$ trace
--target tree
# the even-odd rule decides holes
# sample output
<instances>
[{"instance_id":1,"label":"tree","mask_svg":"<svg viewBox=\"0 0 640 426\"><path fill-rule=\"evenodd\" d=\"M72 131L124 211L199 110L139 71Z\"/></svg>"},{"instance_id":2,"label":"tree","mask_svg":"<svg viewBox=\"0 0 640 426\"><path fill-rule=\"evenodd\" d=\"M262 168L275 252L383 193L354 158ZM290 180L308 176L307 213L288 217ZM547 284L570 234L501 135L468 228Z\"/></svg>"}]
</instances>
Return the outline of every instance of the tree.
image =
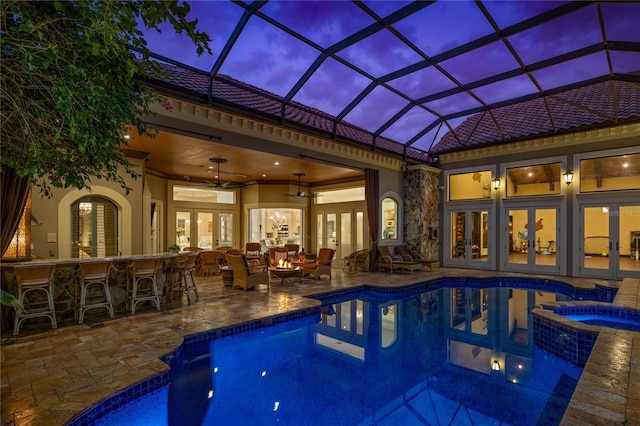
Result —
<instances>
[{"instance_id":1,"label":"tree","mask_svg":"<svg viewBox=\"0 0 640 426\"><path fill-rule=\"evenodd\" d=\"M189 4L175 1L80 1L28 1L4 0L2 4L0 43L2 50L0 75L1 83L1 165L14 170L18 176L26 177L46 196L51 196L51 187L90 189L91 179L97 178L119 183L128 193L125 177L119 174L121 166L132 179L139 175L123 153L124 136L130 127L137 128L139 134L153 135L153 131L145 126L140 116L151 113L150 106L160 98L143 82L148 77L161 75L160 66L150 59L141 27L160 31L160 24L169 23L178 34L186 33L193 42L198 54L210 52L208 35L196 29L197 20L188 20Z\"/></svg>"}]
</instances>

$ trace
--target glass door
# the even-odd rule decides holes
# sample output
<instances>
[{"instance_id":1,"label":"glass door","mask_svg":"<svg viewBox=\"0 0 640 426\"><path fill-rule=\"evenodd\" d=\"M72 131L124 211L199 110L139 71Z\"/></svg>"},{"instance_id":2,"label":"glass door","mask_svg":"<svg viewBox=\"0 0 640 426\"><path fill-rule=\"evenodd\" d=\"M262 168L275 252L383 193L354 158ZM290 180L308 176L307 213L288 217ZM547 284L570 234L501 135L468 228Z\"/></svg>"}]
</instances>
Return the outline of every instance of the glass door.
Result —
<instances>
[{"instance_id":1,"label":"glass door","mask_svg":"<svg viewBox=\"0 0 640 426\"><path fill-rule=\"evenodd\" d=\"M508 230L505 243L508 255L506 259L507 267L516 270L531 270L531 267L549 272L559 272L558 248L559 224L558 226L559 207L528 207L526 208L515 208L506 210L506 216L508 220Z\"/></svg>"},{"instance_id":2,"label":"glass door","mask_svg":"<svg viewBox=\"0 0 640 426\"><path fill-rule=\"evenodd\" d=\"M357 209L337 209L335 210L323 209L323 211L318 211L316 215L316 249L323 247L334 248L336 251L333 261L341 265L344 258L357 250L365 248L365 239L368 239L368 230L365 226L365 217L364 212Z\"/></svg>"},{"instance_id":3,"label":"glass door","mask_svg":"<svg viewBox=\"0 0 640 426\"><path fill-rule=\"evenodd\" d=\"M239 248L234 246L236 241L234 235L234 213L213 210L191 209L183 209L175 211L175 241L181 250L187 247L195 247L205 250L210 250L219 247L230 247Z\"/></svg>"},{"instance_id":4,"label":"glass door","mask_svg":"<svg viewBox=\"0 0 640 426\"><path fill-rule=\"evenodd\" d=\"M580 209L580 224L581 236L578 251L580 270L580 275L585 275L612 278L635 277L640 276L640 205L609 203L583 205Z\"/></svg>"},{"instance_id":5,"label":"glass door","mask_svg":"<svg viewBox=\"0 0 640 426\"><path fill-rule=\"evenodd\" d=\"M449 212L450 227L449 248L449 259L451 264L478 265L482 267L489 267L491 258L490 217L490 209L456 209Z\"/></svg>"}]
</instances>

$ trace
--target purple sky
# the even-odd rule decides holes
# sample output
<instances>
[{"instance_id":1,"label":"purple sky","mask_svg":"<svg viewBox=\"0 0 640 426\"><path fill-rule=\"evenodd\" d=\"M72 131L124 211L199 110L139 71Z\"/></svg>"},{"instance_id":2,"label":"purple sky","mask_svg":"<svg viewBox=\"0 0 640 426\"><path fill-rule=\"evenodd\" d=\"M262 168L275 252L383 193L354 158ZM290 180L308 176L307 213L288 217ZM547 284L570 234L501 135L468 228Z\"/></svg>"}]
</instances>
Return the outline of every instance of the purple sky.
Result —
<instances>
[{"instance_id":1,"label":"purple sky","mask_svg":"<svg viewBox=\"0 0 640 426\"><path fill-rule=\"evenodd\" d=\"M333 115L346 114L344 119L375 133L401 109L420 99L457 87L457 83L470 84L503 72L520 69L519 60L528 65L602 42L603 38L596 5L590 5L539 26L514 34L509 37L441 61L438 68L429 66L379 85L350 111L343 111L372 81L395 71L424 61L424 56L440 58L452 49L494 33L494 29L477 5L470 1L439 1L393 24L392 29L383 29L356 43L337 51L336 58L327 58L292 99ZM304 39L300 40L256 15L251 18L218 72L285 97L322 52L318 49L329 48L374 23L375 19L353 3L346 1L269 1L259 12L283 24ZM408 113L381 134L402 143L407 142L438 120L438 115L455 114L468 109L538 92L535 83L525 74L471 89L472 94L463 93L420 102L408 109ZM161 33L148 32L147 37L151 51L206 71L210 71L245 9L233 3L222 1L191 1L191 17L198 17L200 28L212 38L213 55L197 56L189 40L167 29ZM604 50L596 53L531 72L533 77L544 90L600 76L640 70L640 52L610 51L611 71ZM640 3L601 3L606 38L615 41L640 42ZM495 24L504 29L567 2L537 1L489 1L483 3ZM403 1L364 1L365 5L381 18L410 3ZM437 128L414 143L414 147L427 151L436 136ZM449 123L456 126L463 119L457 118ZM509 46L515 51L517 58L509 51Z\"/></svg>"}]
</instances>

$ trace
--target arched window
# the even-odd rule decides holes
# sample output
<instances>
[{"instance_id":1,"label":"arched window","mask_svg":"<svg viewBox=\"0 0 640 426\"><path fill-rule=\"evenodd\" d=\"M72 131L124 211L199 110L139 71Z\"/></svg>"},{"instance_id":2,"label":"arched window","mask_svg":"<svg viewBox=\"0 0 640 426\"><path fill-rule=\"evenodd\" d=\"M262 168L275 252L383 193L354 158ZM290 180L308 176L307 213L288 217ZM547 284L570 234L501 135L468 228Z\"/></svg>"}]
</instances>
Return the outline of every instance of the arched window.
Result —
<instances>
[{"instance_id":1,"label":"arched window","mask_svg":"<svg viewBox=\"0 0 640 426\"><path fill-rule=\"evenodd\" d=\"M75 258L98 257L106 257L118 255L118 210L114 203L104 197L88 196L78 200L71 205L72 232L71 245L71 257Z\"/></svg>"},{"instance_id":2,"label":"arched window","mask_svg":"<svg viewBox=\"0 0 640 426\"><path fill-rule=\"evenodd\" d=\"M382 239L385 240L398 239L398 225L397 221L398 217L398 203L394 198L387 197L382 200Z\"/></svg>"}]
</instances>

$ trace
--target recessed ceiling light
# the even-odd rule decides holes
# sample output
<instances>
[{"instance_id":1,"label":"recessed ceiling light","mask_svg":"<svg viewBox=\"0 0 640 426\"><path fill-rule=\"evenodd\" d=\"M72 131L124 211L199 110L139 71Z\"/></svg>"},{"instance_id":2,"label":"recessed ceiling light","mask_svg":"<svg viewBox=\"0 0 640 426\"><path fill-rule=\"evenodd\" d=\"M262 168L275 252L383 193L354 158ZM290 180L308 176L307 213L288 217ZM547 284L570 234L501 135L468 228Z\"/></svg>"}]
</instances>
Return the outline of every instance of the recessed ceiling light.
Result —
<instances>
[{"instance_id":1,"label":"recessed ceiling light","mask_svg":"<svg viewBox=\"0 0 640 426\"><path fill-rule=\"evenodd\" d=\"M529 172L528 175L530 177L532 177L533 173L531 172Z\"/></svg>"},{"instance_id":2,"label":"recessed ceiling light","mask_svg":"<svg viewBox=\"0 0 640 426\"><path fill-rule=\"evenodd\" d=\"M279 166L280 164L280 163L276 161L275 163L274 161L274 165Z\"/></svg>"},{"instance_id":3,"label":"recessed ceiling light","mask_svg":"<svg viewBox=\"0 0 640 426\"><path fill-rule=\"evenodd\" d=\"M262 177L266 177L267 175L266 174L262 174Z\"/></svg>"},{"instance_id":4,"label":"recessed ceiling light","mask_svg":"<svg viewBox=\"0 0 640 426\"><path fill-rule=\"evenodd\" d=\"M628 166L628 163L624 163L623 166L625 168L629 167Z\"/></svg>"},{"instance_id":5,"label":"recessed ceiling light","mask_svg":"<svg viewBox=\"0 0 640 426\"><path fill-rule=\"evenodd\" d=\"M214 169L214 167L212 166L207 167L210 169Z\"/></svg>"}]
</instances>

